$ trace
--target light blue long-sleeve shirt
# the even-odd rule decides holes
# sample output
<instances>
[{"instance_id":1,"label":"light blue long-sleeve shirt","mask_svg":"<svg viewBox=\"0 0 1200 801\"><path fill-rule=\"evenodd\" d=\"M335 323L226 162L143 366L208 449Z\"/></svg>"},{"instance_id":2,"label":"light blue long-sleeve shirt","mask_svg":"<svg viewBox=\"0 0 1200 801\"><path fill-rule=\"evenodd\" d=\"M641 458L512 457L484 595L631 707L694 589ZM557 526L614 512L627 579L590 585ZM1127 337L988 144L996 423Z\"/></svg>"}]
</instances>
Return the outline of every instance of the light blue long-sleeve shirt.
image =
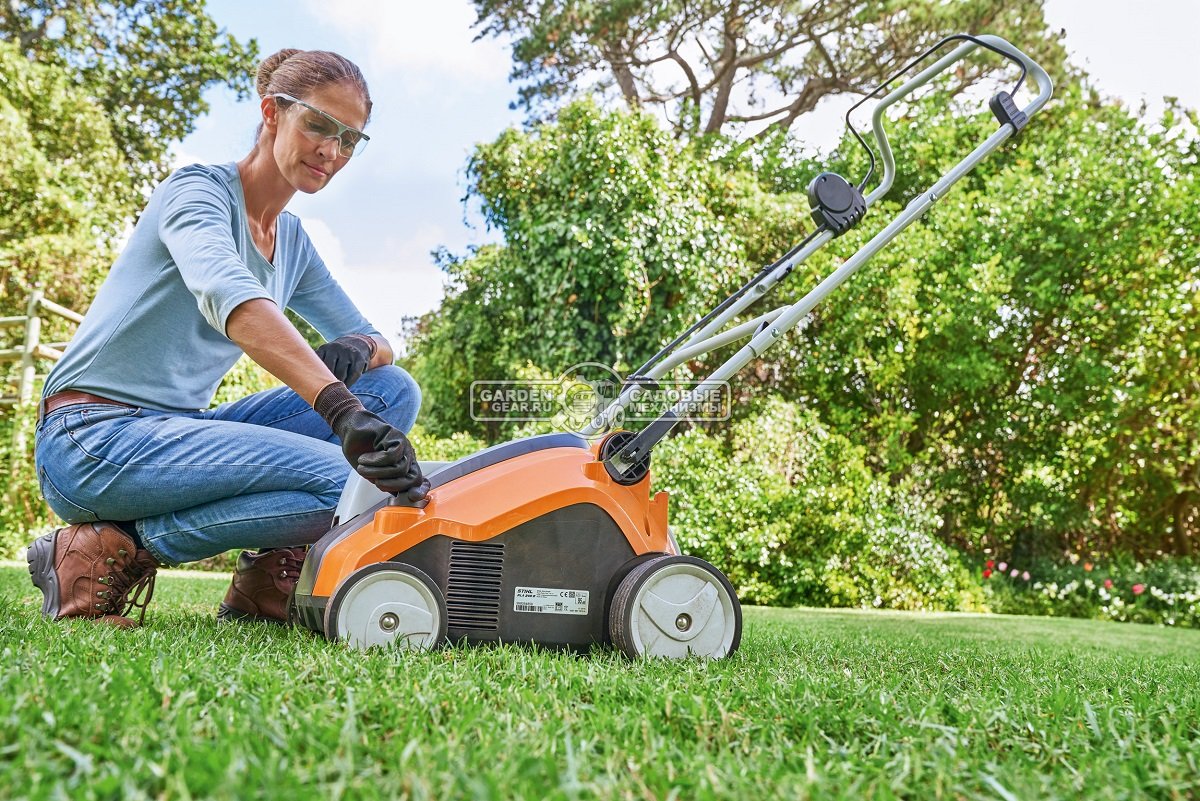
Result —
<instances>
[{"instance_id":1,"label":"light blue long-sleeve shirt","mask_svg":"<svg viewBox=\"0 0 1200 801\"><path fill-rule=\"evenodd\" d=\"M274 262L268 262L256 248L248 226L241 182L235 163L220 165L193 165L178 170L157 187L125 247L96 296L76 334L45 382L44 397L68 389L92 393L109 399L162 410L199 410L209 406L221 380L243 352L225 335L228 316L240 304L255 298L271 299L282 309L291 307L327 340L351 333L378 334L328 272L296 216L284 211L277 219Z\"/></svg>"}]
</instances>

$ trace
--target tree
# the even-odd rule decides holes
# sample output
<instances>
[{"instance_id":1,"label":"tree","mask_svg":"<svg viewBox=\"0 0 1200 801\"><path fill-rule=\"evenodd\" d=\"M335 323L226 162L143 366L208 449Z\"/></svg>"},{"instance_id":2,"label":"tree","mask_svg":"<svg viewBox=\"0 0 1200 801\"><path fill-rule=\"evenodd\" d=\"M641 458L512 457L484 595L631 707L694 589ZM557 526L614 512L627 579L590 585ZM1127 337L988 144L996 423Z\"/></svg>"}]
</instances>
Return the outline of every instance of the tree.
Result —
<instances>
[{"instance_id":1,"label":"tree","mask_svg":"<svg viewBox=\"0 0 1200 801\"><path fill-rule=\"evenodd\" d=\"M77 309L86 307L111 260L113 241L128 213L123 199L129 176L100 106L79 92L70 75L60 67L28 61L12 44L0 41L0 208L0 316L24 315L31 288L40 284L54 300ZM7 466L3 502L0 506L0 553L11 554L23 543L28 529L45 521L48 511L40 498L30 452L12 452L14 429L25 429L27 443L32 442L32 415L26 410L21 414L8 414L0 418L0 451ZM43 331L44 341L63 341L71 334L57 317ZM11 378L17 366L11 362L0 365L0 377ZM6 328L5 333L22 333L23 329ZM5 348L15 344L9 336Z\"/></svg>"},{"instance_id":2,"label":"tree","mask_svg":"<svg viewBox=\"0 0 1200 801\"><path fill-rule=\"evenodd\" d=\"M1194 370L1200 332L1192 322L1200 269L1197 117L1175 113L1156 126L1069 84L1019 138L985 162L817 310L788 353L769 354L760 392L802 399L832 430L847 431L872 455L872 468L898 481L919 481L929 488L946 521L945 536L964 548L1037 549L1043 554L1129 551L1142 556L1194 552L1199 529L1200 401ZM927 185L996 126L988 114L964 120L943 103L925 115L901 121L894 137L901 169L921 174L913 185ZM793 301L870 236L908 200L904 190L798 271L781 297Z\"/></svg>"},{"instance_id":3,"label":"tree","mask_svg":"<svg viewBox=\"0 0 1200 801\"><path fill-rule=\"evenodd\" d=\"M1043 61L1056 77L1057 97L1024 132L994 154L811 315L804 326L742 373L736 425L752 419L769 396L784 396L863 455L873 483L936 513L942 540L966 550L1030 555L1195 553L1200 521L1200 399L1195 376L1200 333L1194 322L1200 264L1197 115L1175 109L1159 124L1108 103L1053 64L1062 56L1055 37L1042 33L1041 5L860 3L688 4L541 2L532 9L478 0L483 33L515 35L514 58L526 105L555 115L479 148L471 162L471 192L506 241L468 258L443 260L455 286L442 310L423 319L415 355L443 408L463 404L464 380L513 377L523 368L553 372L575 356L597 356L619 368L634 367L732 287L809 230L804 190L818 165L786 136L789 112L777 105L774 129L747 138L748 113L720 100L720 68L746 69L745 81L797 99L805 88L781 78L784 60L797 59L792 78L821 74L806 61L819 46L777 38L799 26L765 24L805 13L842 11L833 23L857 81L833 91L863 91L921 47L902 30L936 30L933 19L954 20L953 28L996 31ZM796 269L771 304L796 301L998 125L975 96L956 92L972 75L961 70L892 117L892 136L900 172L891 192L858 227ZM615 87L633 109L602 113L595 104L564 102L597 82ZM697 52L714 73L667 92L655 81ZM865 156L848 136L825 169L862 176ZM476 349L472 367L448 378L438 371L463 341ZM701 46L714 20L729 21L742 11L747 24L721 43ZM772 41L785 52L742 67L720 55L769 52ZM673 111L676 139L652 124L654 104ZM976 26L962 15L997 14ZM725 354L688 367L710 370ZM889 31L886 47L872 41L881 29Z\"/></svg>"},{"instance_id":4,"label":"tree","mask_svg":"<svg viewBox=\"0 0 1200 801\"><path fill-rule=\"evenodd\" d=\"M949 33L996 33L1016 43L1055 74L1062 75L1065 55L1057 37L1046 32L1041 0L1015 0L1003 4L985 0L955 0L943 3L884 0L621 0L601 3L588 0L542 0L533 3L504 0L474 0L482 35L513 37L513 80L523 82L519 98L529 110L555 101L614 87L630 107L657 107L670 119L677 135L739 134L749 126L761 127L760 136L787 129L828 95L869 93L886 78ZM955 90L968 87L982 74L1003 65L997 57L965 61L955 75Z\"/></svg>"},{"instance_id":5,"label":"tree","mask_svg":"<svg viewBox=\"0 0 1200 801\"><path fill-rule=\"evenodd\" d=\"M488 224L504 233L505 246L484 248L466 259L441 258L451 281L441 309L424 317L415 329L413 367L429 401L423 422L437 432L484 431L466 420L465 391L471 380L512 380L529 363L555 376L581 362L600 362L624 371L634 369L695 319L698 309L728 292L739 279L747 255L742 225L749 219L758 241L769 240L770 214L743 214L738 208L765 196L754 181L733 180L725 169L670 137L649 115L636 112L603 113L593 102L581 101L564 108L556 121L526 133L512 128L476 150L467 172Z\"/></svg>"},{"instance_id":6,"label":"tree","mask_svg":"<svg viewBox=\"0 0 1200 801\"><path fill-rule=\"evenodd\" d=\"M0 42L0 173L4 190L0 193L0 315L23 315L30 290L41 284L55 301L77 308L86 307L112 255L112 243L129 211L122 194L129 176L107 123L103 108L79 92L70 75L61 67L30 62L10 43Z\"/></svg>"},{"instance_id":7,"label":"tree","mask_svg":"<svg viewBox=\"0 0 1200 801\"><path fill-rule=\"evenodd\" d=\"M106 110L106 124L128 167L126 201L134 211L147 187L164 178L169 168L169 146L194 130L195 121L209 109L202 93L210 86L224 84L237 91L240 99L250 92L257 56L257 43L253 40L243 43L220 31L205 10L203 0L13 0L0 6L0 38L13 44L27 59L67 71L83 92Z\"/></svg>"}]
</instances>

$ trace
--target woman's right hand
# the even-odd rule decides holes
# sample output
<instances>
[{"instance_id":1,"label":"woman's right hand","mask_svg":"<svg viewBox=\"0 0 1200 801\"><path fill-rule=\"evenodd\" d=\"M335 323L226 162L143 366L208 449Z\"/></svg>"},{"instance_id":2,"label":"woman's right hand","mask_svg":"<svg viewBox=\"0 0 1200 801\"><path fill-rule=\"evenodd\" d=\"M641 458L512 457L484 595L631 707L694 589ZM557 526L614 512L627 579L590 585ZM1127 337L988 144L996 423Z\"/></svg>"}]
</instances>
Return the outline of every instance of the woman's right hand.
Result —
<instances>
[{"instance_id":1,"label":"woman's right hand","mask_svg":"<svg viewBox=\"0 0 1200 801\"><path fill-rule=\"evenodd\" d=\"M381 490L393 493L410 492L409 500L418 500L422 498L411 497L411 490L418 488L424 481L412 444L403 433L373 413L363 408L348 413L336 432L341 440L344 455L359 474Z\"/></svg>"},{"instance_id":2,"label":"woman's right hand","mask_svg":"<svg viewBox=\"0 0 1200 801\"><path fill-rule=\"evenodd\" d=\"M334 434L338 436L345 458L359 474L383 491L397 494L406 493L409 501L421 501L428 491L428 484L423 477L412 446L405 434L362 406L361 402L339 382L327 386L318 394L314 408L329 424Z\"/></svg>"}]
</instances>

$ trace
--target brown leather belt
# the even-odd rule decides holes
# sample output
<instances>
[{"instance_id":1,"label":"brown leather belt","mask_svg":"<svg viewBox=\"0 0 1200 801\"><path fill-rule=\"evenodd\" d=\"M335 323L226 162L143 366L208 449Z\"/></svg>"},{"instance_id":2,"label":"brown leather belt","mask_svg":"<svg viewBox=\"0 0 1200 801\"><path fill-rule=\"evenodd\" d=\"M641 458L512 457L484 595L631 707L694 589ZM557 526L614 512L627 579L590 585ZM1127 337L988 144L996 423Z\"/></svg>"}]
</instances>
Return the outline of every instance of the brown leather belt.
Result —
<instances>
[{"instance_id":1,"label":"brown leather belt","mask_svg":"<svg viewBox=\"0 0 1200 801\"><path fill-rule=\"evenodd\" d=\"M38 423L51 413L66 406L81 404L105 404L123 407L136 408L131 404L123 403L81 391L65 390L51 395L42 399L38 407Z\"/></svg>"}]
</instances>

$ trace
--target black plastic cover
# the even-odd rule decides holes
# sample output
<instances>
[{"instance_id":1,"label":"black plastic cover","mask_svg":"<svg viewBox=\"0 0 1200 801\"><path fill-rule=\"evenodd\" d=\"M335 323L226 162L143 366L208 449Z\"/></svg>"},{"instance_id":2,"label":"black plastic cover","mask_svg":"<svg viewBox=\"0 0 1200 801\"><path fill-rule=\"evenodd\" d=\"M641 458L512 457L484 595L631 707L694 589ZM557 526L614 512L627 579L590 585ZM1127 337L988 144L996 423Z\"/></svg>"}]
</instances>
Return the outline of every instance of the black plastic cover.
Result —
<instances>
[{"instance_id":1,"label":"black plastic cover","mask_svg":"<svg viewBox=\"0 0 1200 801\"><path fill-rule=\"evenodd\" d=\"M635 557L634 550L615 521L597 505L582 503L557 509L482 542L465 542L438 534L391 558L422 570L434 580L446 597L449 619L448 637L451 642L522 642L557 648L583 649L608 641L607 610L617 577ZM574 599L587 592L586 613L525 612L517 592L519 587L552 590Z\"/></svg>"},{"instance_id":2,"label":"black plastic cover","mask_svg":"<svg viewBox=\"0 0 1200 801\"><path fill-rule=\"evenodd\" d=\"M639 435L629 431L617 431L610 435L602 444L599 456L605 467L606 471L613 480L624 486L631 486L640 482L650 470L650 450L654 443L642 446L643 455L627 468L627 472L623 473L611 462L613 457L621 454L625 447L635 440ZM672 424L675 418L672 414Z\"/></svg>"},{"instance_id":3,"label":"black plastic cover","mask_svg":"<svg viewBox=\"0 0 1200 801\"><path fill-rule=\"evenodd\" d=\"M429 476L431 487L435 489L465 475L516 457L530 453L551 448L566 447L589 449L589 442L582 437L571 433L555 433L534 436L498 444L449 464Z\"/></svg>"},{"instance_id":4,"label":"black plastic cover","mask_svg":"<svg viewBox=\"0 0 1200 801\"><path fill-rule=\"evenodd\" d=\"M813 179L808 188L808 194L812 218L817 225L827 228L839 236L857 225L865 215L867 207L864 197L858 188L836 173L824 172Z\"/></svg>"}]
</instances>

